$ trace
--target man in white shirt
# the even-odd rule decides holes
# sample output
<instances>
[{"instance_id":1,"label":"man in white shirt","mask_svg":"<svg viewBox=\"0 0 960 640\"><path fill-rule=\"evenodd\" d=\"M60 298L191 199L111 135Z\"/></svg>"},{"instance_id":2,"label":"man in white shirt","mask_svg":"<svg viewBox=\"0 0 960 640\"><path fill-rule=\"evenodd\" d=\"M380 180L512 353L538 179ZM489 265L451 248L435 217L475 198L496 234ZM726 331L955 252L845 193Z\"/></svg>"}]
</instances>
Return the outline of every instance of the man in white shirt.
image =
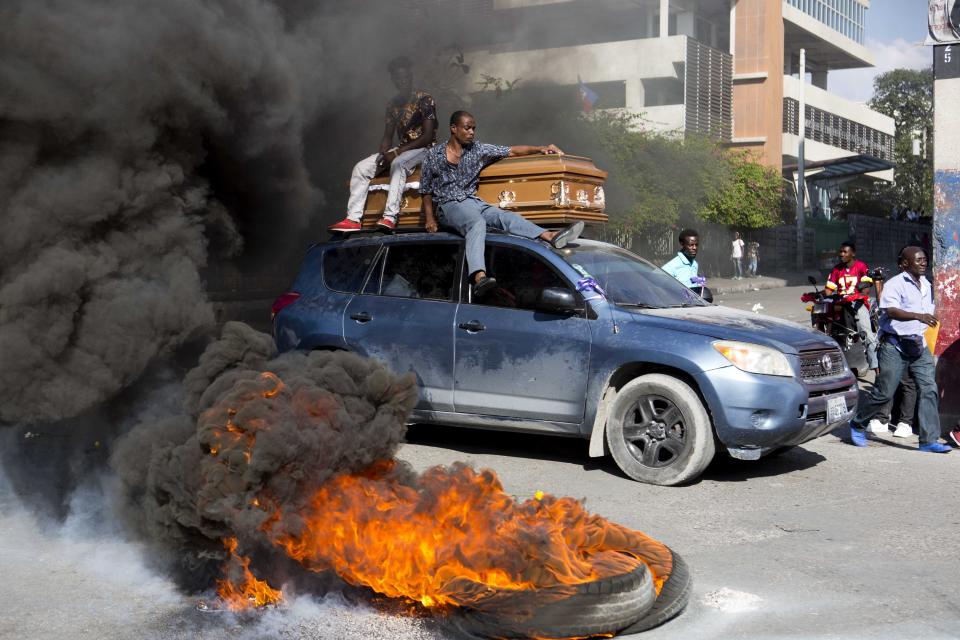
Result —
<instances>
[{"instance_id":1,"label":"man in white shirt","mask_svg":"<svg viewBox=\"0 0 960 640\"><path fill-rule=\"evenodd\" d=\"M941 435L938 405L939 396L935 378L935 367L932 355L925 345L924 334L927 328L937 325L931 285L924 275L927 268L927 258L923 249L913 246L903 248L898 258L901 273L884 283L879 305L881 310L878 358L879 370L874 386L869 392L861 392L856 413L850 424L852 444L862 447L867 445L864 426L883 409L884 405L892 398L900 381L903 369L907 367L916 383L919 399L918 411L919 451L948 454L950 446L938 442Z\"/></svg>"},{"instance_id":2,"label":"man in white shirt","mask_svg":"<svg viewBox=\"0 0 960 640\"><path fill-rule=\"evenodd\" d=\"M731 255L730 257L734 264L734 279L742 279L742 263L744 243L740 236L739 232L734 232L734 238L732 242Z\"/></svg>"}]
</instances>

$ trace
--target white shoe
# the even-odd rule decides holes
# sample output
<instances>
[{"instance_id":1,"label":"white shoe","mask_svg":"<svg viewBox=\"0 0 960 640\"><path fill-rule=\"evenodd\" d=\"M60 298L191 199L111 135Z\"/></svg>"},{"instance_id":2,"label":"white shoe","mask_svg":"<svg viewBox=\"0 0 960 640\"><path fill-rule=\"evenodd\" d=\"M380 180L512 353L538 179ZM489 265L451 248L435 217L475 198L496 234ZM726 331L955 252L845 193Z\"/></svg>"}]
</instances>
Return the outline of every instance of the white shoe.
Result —
<instances>
[{"instance_id":1,"label":"white shoe","mask_svg":"<svg viewBox=\"0 0 960 640\"><path fill-rule=\"evenodd\" d=\"M868 432L876 434L885 434L889 433L889 428L887 424L881 422L877 419L873 419L868 423L867 430Z\"/></svg>"},{"instance_id":2,"label":"white shoe","mask_svg":"<svg viewBox=\"0 0 960 640\"><path fill-rule=\"evenodd\" d=\"M899 438L906 438L910 437L914 435L912 427L904 422L899 422L896 426L893 436Z\"/></svg>"}]
</instances>

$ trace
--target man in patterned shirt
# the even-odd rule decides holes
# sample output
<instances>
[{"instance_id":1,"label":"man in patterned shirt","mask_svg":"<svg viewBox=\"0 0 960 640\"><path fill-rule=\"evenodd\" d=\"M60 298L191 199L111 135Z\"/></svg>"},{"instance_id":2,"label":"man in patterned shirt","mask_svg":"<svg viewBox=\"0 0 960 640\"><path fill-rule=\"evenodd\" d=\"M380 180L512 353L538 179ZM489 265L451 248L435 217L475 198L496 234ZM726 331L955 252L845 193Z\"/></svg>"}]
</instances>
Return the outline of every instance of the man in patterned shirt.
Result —
<instances>
[{"instance_id":1,"label":"man in patterned shirt","mask_svg":"<svg viewBox=\"0 0 960 640\"><path fill-rule=\"evenodd\" d=\"M429 146L433 144L437 125L435 101L427 92L413 90L412 64L407 57L397 57L389 63L388 70L399 93L387 104L384 132L378 152L363 159L356 164L353 170L350 183L350 195L345 219L329 227L330 231L349 233L360 230L363 212L371 179L383 168L390 167L390 182L387 200L383 216L378 223L378 227L387 231L395 229L407 177L422 162ZM399 143L391 147L395 132Z\"/></svg>"},{"instance_id":2,"label":"man in patterned shirt","mask_svg":"<svg viewBox=\"0 0 960 640\"><path fill-rule=\"evenodd\" d=\"M839 256L840 261L831 272L824 287L832 294L843 296L853 295L862 289L868 289L873 283L866 264L856 259L856 245L850 241L841 242ZM876 373L878 368L877 345L876 337L871 324L869 311L863 301L856 301L855 314L857 330L864 336L864 343L868 367Z\"/></svg>"},{"instance_id":3,"label":"man in patterned shirt","mask_svg":"<svg viewBox=\"0 0 960 640\"><path fill-rule=\"evenodd\" d=\"M476 121L467 111L455 111L450 118L450 139L431 148L423 162L420 189L427 230L432 233L437 231L438 223L453 230L466 238L466 257L475 297L481 297L496 285L495 279L487 275L484 259L485 237L487 227L503 230L510 234L532 239L539 238L560 249L578 237L584 225L581 220L557 232L549 231L532 223L521 216L498 208L475 196L480 172L488 165L505 157L539 154L562 154L561 150L554 145L542 146L503 146L487 144L475 141Z\"/></svg>"}]
</instances>

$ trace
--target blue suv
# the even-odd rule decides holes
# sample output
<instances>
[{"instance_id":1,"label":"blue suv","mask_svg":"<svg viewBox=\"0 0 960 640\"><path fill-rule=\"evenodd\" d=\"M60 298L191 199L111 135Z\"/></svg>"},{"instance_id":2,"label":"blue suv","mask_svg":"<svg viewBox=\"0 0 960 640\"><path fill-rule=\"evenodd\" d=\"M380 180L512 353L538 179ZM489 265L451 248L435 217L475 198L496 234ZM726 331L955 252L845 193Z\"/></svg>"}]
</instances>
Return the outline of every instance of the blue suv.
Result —
<instances>
[{"instance_id":1,"label":"blue suv","mask_svg":"<svg viewBox=\"0 0 960 640\"><path fill-rule=\"evenodd\" d=\"M411 421L551 434L589 439L590 456L612 455L620 469L634 480L671 486L698 478L720 447L740 459L756 459L767 453L816 438L849 419L857 399L858 385L836 343L823 334L798 324L709 304L648 261L611 244L583 239L557 250L539 241L504 235L487 236L486 263L498 286L475 300L467 279L463 238L449 234L412 233L386 236L362 236L310 246L292 290L274 303L273 333L280 350L347 350L383 361L393 372L414 372L421 391Z\"/></svg>"}]
</instances>

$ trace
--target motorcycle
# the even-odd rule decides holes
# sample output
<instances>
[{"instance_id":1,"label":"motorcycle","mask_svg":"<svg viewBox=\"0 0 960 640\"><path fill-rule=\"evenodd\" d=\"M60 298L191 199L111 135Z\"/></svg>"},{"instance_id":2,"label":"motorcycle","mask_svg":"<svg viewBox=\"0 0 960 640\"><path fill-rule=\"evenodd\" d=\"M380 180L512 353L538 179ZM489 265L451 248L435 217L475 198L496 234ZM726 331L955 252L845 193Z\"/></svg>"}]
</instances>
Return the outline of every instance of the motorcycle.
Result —
<instances>
[{"instance_id":1,"label":"motorcycle","mask_svg":"<svg viewBox=\"0 0 960 640\"><path fill-rule=\"evenodd\" d=\"M811 323L814 328L832 337L838 344L846 357L848 365L855 374L868 366L864 341L866 336L857 329L856 310L861 303L870 310L871 324L875 334L877 330L877 307L871 304L868 292L869 286L858 289L855 293L847 295L833 294L817 288L817 280L812 276L808 276L808 282L814 286L814 291L801 294L801 301L811 303L807 308L811 315ZM883 281L883 274L879 268L870 274L874 281Z\"/></svg>"}]
</instances>

